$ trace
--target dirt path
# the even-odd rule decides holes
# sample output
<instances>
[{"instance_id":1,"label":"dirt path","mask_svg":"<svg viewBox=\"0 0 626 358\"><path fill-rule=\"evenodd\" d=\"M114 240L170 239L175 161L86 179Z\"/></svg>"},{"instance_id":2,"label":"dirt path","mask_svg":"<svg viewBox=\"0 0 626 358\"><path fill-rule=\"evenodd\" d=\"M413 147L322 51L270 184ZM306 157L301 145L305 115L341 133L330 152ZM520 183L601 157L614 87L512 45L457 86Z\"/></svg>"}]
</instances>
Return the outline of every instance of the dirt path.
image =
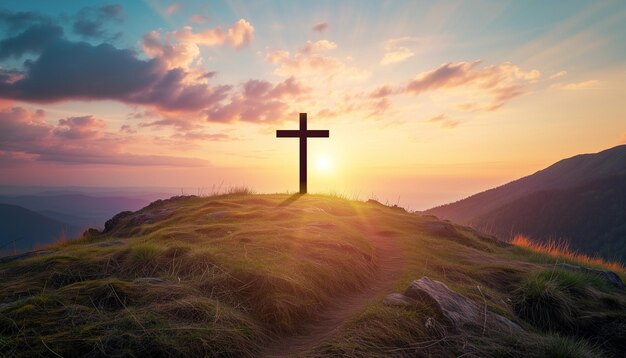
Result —
<instances>
[{"instance_id":1,"label":"dirt path","mask_svg":"<svg viewBox=\"0 0 626 358\"><path fill-rule=\"evenodd\" d=\"M303 334L285 337L267 348L260 354L264 357L292 357L302 355L308 350L322 343L333 335L334 331L350 318L363 311L369 303L381 296L392 292L395 279L399 277L403 268L404 260L402 253L393 236L369 236L374 248L374 256L378 264L378 269L364 289L354 293L337 297L336 304L329 306L326 311L322 312L317 320L304 325L302 330Z\"/></svg>"}]
</instances>

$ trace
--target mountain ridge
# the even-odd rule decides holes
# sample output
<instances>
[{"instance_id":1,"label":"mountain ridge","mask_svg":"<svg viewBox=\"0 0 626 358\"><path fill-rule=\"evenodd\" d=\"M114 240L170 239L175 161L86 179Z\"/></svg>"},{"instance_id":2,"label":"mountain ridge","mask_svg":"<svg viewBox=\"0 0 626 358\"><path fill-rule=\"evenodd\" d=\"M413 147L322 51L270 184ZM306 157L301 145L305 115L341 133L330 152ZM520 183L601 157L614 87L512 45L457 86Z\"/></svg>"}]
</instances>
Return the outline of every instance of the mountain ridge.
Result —
<instances>
[{"instance_id":1,"label":"mountain ridge","mask_svg":"<svg viewBox=\"0 0 626 358\"><path fill-rule=\"evenodd\" d=\"M532 174L488 190L470 196L455 202L434 207L423 212L464 224L473 217L477 217L504 204L527 194L544 189L573 187L587 181L605 176L626 174L626 145L621 145L596 153L580 154L559 161L547 167ZM585 172L589 175L578 175Z\"/></svg>"},{"instance_id":2,"label":"mountain ridge","mask_svg":"<svg viewBox=\"0 0 626 358\"><path fill-rule=\"evenodd\" d=\"M592 154L583 154L564 159L533 174L474 195L459 201L429 209L422 212L459 223L468 225L493 234L504 240L511 240L517 235L529 236L533 240L541 242L556 241L568 244L571 249L590 255L599 255L608 259L626 262L626 247L623 243L626 236L626 189L623 184L626 180L626 144Z\"/></svg>"}]
</instances>

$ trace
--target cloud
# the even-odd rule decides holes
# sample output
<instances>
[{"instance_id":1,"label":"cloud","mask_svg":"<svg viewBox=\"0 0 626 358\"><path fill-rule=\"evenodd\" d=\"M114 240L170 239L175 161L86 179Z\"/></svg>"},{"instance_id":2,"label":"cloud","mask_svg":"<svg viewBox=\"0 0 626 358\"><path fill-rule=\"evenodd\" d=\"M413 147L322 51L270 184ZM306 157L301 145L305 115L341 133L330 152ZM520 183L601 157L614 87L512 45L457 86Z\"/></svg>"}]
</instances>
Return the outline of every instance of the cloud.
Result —
<instances>
[{"instance_id":1,"label":"cloud","mask_svg":"<svg viewBox=\"0 0 626 358\"><path fill-rule=\"evenodd\" d=\"M240 19L230 28L228 29L227 36L227 42L235 48L241 48L250 44L253 40L254 28L249 22L244 19Z\"/></svg>"},{"instance_id":2,"label":"cloud","mask_svg":"<svg viewBox=\"0 0 626 358\"><path fill-rule=\"evenodd\" d=\"M50 19L47 17L35 12L12 12L8 10L4 9L0 9L0 26L7 29L10 32L15 32L20 31L36 23L40 23L49 22Z\"/></svg>"},{"instance_id":3,"label":"cloud","mask_svg":"<svg viewBox=\"0 0 626 358\"><path fill-rule=\"evenodd\" d=\"M553 87L558 89L571 90L580 90L596 88L600 81L596 80L587 80L585 81L568 83L564 84L556 84L551 87Z\"/></svg>"},{"instance_id":4,"label":"cloud","mask_svg":"<svg viewBox=\"0 0 626 358\"><path fill-rule=\"evenodd\" d=\"M439 115L432 117L431 118L427 120L427 122L440 124L442 128L450 129L454 128L458 126L459 122L454 120L449 119L445 114L439 114Z\"/></svg>"},{"instance_id":5,"label":"cloud","mask_svg":"<svg viewBox=\"0 0 626 358\"><path fill-rule=\"evenodd\" d=\"M229 104L209 111L208 116L208 121L227 122L231 122L236 120L263 123L272 123L279 122L292 117L296 111L291 111L285 100L287 98L296 98L307 94L311 90L298 82L292 76L284 81L275 85L269 82L260 80L249 80L243 84L243 91L235 94L231 97Z\"/></svg>"},{"instance_id":6,"label":"cloud","mask_svg":"<svg viewBox=\"0 0 626 358\"><path fill-rule=\"evenodd\" d=\"M120 132L128 133L129 134L134 134L138 132L134 129L133 129L131 125L125 124L120 127Z\"/></svg>"},{"instance_id":7,"label":"cloud","mask_svg":"<svg viewBox=\"0 0 626 358\"><path fill-rule=\"evenodd\" d=\"M292 55L289 51L281 50L271 51L267 52L265 57L267 62L276 65L275 74L286 77L294 76L328 80L330 79L360 80L369 77L369 72L350 66L344 61L336 57L331 56L324 54L336 49L338 47L336 43L328 40L320 40L318 41L307 41L304 46Z\"/></svg>"},{"instance_id":8,"label":"cloud","mask_svg":"<svg viewBox=\"0 0 626 358\"><path fill-rule=\"evenodd\" d=\"M370 111L369 116L374 116L372 117L380 116L385 113L387 112L391 105L391 103L389 99L385 97L372 102L369 102Z\"/></svg>"},{"instance_id":9,"label":"cloud","mask_svg":"<svg viewBox=\"0 0 626 358\"><path fill-rule=\"evenodd\" d=\"M28 62L25 69L21 74L21 78L12 82L4 81L0 82L0 97L39 102L51 102L69 99L125 99L155 84L159 79L158 62L154 60L146 61L137 59L132 51L118 49L108 44L94 46L87 43L58 40L43 50L41 54L36 60Z\"/></svg>"},{"instance_id":10,"label":"cloud","mask_svg":"<svg viewBox=\"0 0 626 358\"><path fill-rule=\"evenodd\" d=\"M143 35L142 46L145 53L152 58L158 59L162 62L165 63L168 69L173 69L179 67L185 69L189 69L193 62L200 57L200 49L196 44L190 41L181 41L174 43L172 43L162 38L161 34L155 30L147 33Z\"/></svg>"},{"instance_id":11,"label":"cloud","mask_svg":"<svg viewBox=\"0 0 626 358\"><path fill-rule=\"evenodd\" d=\"M126 152L123 147L124 139L106 132L104 121L97 119L92 116L72 117L59 120L56 126L46 123L44 119L46 114L40 110L34 111L19 107L0 109L0 160L4 161L11 160L13 164L18 159L22 161L47 161L74 164L103 164L145 166L203 166L208 164L206 160L158 155L140 155Z\"/></svg>"},{"instance_id":12,"label":"cloud","mask_svg":"<svg viewBox=\"0 0 626 358\"><path fill-rule=\"evenodd\" d=\"M166 10L165 8L165 13L170 16L180 11L182 7L181 4L177 3L172 3L171 5L167 6Z\"/></svg>"},{"instance_id":13,"label":"cloud","mask_svg":"<svg viewBox=\"0 0 626 358\"><path fill-rule=\"evenodd\" d=\"M405 89L406 93L417 95L430 91L446 89L465 88L470 89L474 95L485 95L491 99L491 103L484 108L488 110L494 110L499 108L511 99L525 93L527 86L536 82L540 76L540 72L536 70L524 71L517 66L507 62L497 66L486 66L480 67L481 61L471 62L447 63L433 70L422 72L409 82Z\"/></svg>"},{"instance_id":14,"label":"cloud","mask_svg":"<svg viewBox=\"0 0 626 358\"><path fill-rule=\"evenodd\" d=\"M205 29L199 32L194 32L190 26L183 27L183 29L169 33L168 36L173 38L181 42L190 42L194 44L211 47L227 44L238 49L247 46L252 42L254 35L254 28L251 23L244 19L240 19L228 29L224 30L220 27Z\"/></svg>"},{"instance_id":15,"label":"cloud","mask_svg":"<svg viewBox=\"0 0 626 358\"><path fill-rule=\"evenodd\" d=\"M410 48L406 47L408 44L416 42L415 38L407 37L403 37L401 38L391 39L386 42L384 47L385 53L383 57L380 62L381 65L387 65L402 62L414 56L416 54Z\"/></svg>"},{"instance_id":16,"label":"cloud","mask_svg":"<svg viewBox=\"0 0 626 358\"><path fill-rule=\"evenodd\" d=\"M567 71L561 70L563 71L556 72L550 75L549 78L550 80L565 76L567 73Z\"/></svg>"},{"instance_id":17,"label":"cloud","mask_svg":"<svg viewBox=\"0 0 626 358\"><path fill-rule=\"evenodd\" d=\"M22 32L12 37L7 38L0 41L0 60L12 57L15 58L19 58L26 54L32 53L37 54L53 43L61 38L63 34L63 28L59 26L50 24L37 24L32 25Z\"/></svg>"},{"instance_id":18,"label":"cloud","mask_svg":"<svg viewBox=\"0 0 626 358\"><path fill-rule=\"evenodd\" d=\"M72 27L74 33L86 38L104 38L107 34L104 27L107 22L112 22L121 23L125 17L125 13L123 7L120 5L106 5L98 8L84 8L79 11L75 17Z\"/></svg>"},{"instance_id":19,"label":"cloud","mask_svg":"<svg viewBox=\"0 0 626 358\"><path fill-rule=\"evenodd\" d=\"M319 23L314 26L313 25L312 31L315 32L319 33L323 33L328 29L329 25L327 22L321 22L323 23Z\"/></svg>"},{"instance_id":20,"label":"cloud","mask_svg":"<svg viewBox=\"0 0 626 358\"><path fill-rule=\"evenodd\" d=\"M380 87L371 92L369 95L370 98L379 98L386 97L394 93L393 88L389 85L384 85Z\"/></svg>"},{"instance_id":21,"label":"cloud","mask_svg":"<svg viewBox=\"0 0 626 358\"><path fill-rule=\"evenodd\" d=\"M223 141L232 140L233 138L226 134L222 133L215 133L193 132L188 132L184 133L177 133L172 136L172 138L187 141Z\"/></svg>"},{"instance_id":22,"label":"cloud","mask_svg":"<svg viewBox=\"0 0 626 358\"><path fill-rule=\"evenodd\" d=\"M64 119L60 119L58 123L58 127L53 131L56 136L69 139L86 139L98 137L106 126L105 122L92 116L84 116L80 117L71 117Z\"/></svg>"},{"instance_id":23,"label":"cloud","mask_svg":"<svg viewBox=\"0 0 626 358\"><path fill-rule=\"evenodd\" d=\"M189 18L189 22L197 24L203 24L208 22L209 21L209 17L201 14L194 14Z\"/></svg>"},{"instance_id":24,"label":"cloud","mask_svg":"<svg viewBox=\"0 0 626 358\"><path fill-rule=\"evenodd\" d=\"M210 85L209 81L215 76L215 71L208 71L202 66L198 45L225 44L237 48L250 44L254 29L250 23L242 19L225 31L217 28L194 33L190 28L168 33L150 32L144 35L142 43L146 58L131 50L118 48L105 42L97 45L86 42L74 42L63 38L60 31L54 40L32 41L30 45L20 48L5 46L7 55L15 56L30 51L39 55L24 62L22 67L0 69L0 100L13 100L37 103L53 103L71 100L113 100L141 107L140 110L150 112L151 119L140 123L144 127L169 126L188 131L198 129L199 124L208 121L226 122L236 120L255 122L281 121L285 113L290 112L288 99L304 95L310 89L300 84L292 75L280 83L250 80L242 86L222 85ZM73 118L60 123L54 132L58 138L85 138L100 133L92 131L99 122L85 118ZM326 40L307 43L302 50L303 56L313 57L317 52L335 49L337 44ZM121 9L116 7L103 7L95 9L84 10L108 16L120 16ZM24 36L38 25L32 25L16 36ZM131 133L129 129L120 133Z\"/></svg>"},{"instance_id":25,"label":"cloud","mask_svg":"<svg viewBox=\"0 0 626 358\"><path fill-rule=\"evenodd\" d=\"M395 63L402 62L414 56L415 55L412 51L407 48L399 48L399 49L385 53L383 57L380 62L381 65L386 65Z\"/></svg>"},{"instance_id":26,"label":"cloud","mask_svg":"<svg viewBox=\"0 0 626 358\"><path fill-rule=\"evenodd\" d=\"M187 83L188 72L180 68L168 69L157 59L147 60L138 59L132 51L119 49L107 44L95 46L85 43L76 43L65 41L58 41L42 52L41 56L28 64L26 71L20 74L0 74L0 97L26 101L46 103L67 100L96 100L113 99L126 103L141 104L166 111L182 111L186 112L209 108L226 98L231 86L221 86L211 87L204 83Z\"/></svg>"},{"instance_id":27,"label":"cloud","mask_svg":"<svg viewBox=\"0 0 626 358\"><path fill-rule=\"evenodd\" d=\"M12 107L14 108L0 110L0 149L14 151L19 150L22 143L27 144L34 142L49 135L50 131L50 126L44 120L45 114L42 110L30 111L20 107Z\"/></svg>"}]
</instances>

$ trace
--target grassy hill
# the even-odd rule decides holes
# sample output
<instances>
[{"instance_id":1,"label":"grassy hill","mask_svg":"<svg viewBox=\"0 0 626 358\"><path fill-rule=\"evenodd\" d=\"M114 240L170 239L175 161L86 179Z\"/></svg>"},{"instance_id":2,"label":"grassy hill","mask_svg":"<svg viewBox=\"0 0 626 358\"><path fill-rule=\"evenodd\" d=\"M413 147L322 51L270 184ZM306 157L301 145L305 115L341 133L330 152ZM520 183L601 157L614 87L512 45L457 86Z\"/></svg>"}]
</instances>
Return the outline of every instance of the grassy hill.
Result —
<instances>
[{"instance_id":1,"label":"grassy hill","mask_svg":"<svg viewBox=\"0 0 626 358\"><path fill-rule=\"evenodd\" d=\"M275 356L455 356L566 357L617 356L626 350L626 295L592 274L566 270L554 265L555 258L495 240L474 230L373 202L357 202L329 196L245 195L236 194L211 197L180 197L153 203L139 211L118 214L106 224L103 233L93 232L78 241L61 243L31 257L0 262L0 356L58 355L63 356ZM420 299L406 306L384 304L385 295L402 291L413 281L424 276L440 281L484 310L485 316L469 327L456 328L432 302ZM516 322L523 330L514 332L486 324L488 311ZM624 279L625 271L617 272Z\"/></svg>"}]
</instances>

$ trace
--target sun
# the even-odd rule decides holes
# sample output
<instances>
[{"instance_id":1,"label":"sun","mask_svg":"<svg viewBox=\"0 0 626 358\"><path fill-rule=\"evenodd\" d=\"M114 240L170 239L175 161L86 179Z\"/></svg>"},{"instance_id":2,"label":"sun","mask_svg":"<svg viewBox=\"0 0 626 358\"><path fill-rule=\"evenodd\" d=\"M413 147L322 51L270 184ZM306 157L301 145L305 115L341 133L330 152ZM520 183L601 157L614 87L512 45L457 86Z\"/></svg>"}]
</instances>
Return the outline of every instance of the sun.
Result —
<instances>
[{"instance_id":1,"label":"sun","mask_svg":"<svg viewBox=\"0 0 626 358\"><path fill-rule=\"evenodd\" d=\"M331 170L332 164L330 160L327 156L321 156L317 158L316 163L316 169L321 172L328 172Z\"/></svg>"}]
</instances>

